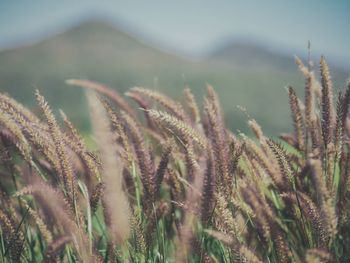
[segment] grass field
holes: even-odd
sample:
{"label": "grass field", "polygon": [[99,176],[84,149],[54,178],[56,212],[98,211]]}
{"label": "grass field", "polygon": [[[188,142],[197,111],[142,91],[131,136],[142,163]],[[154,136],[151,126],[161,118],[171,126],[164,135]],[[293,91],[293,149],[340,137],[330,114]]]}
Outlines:
{"label": "grass field", "polygon": [[[298,60],[298,65],[305,82],[304,98],[299,99],[294,88],[288,86],[285,102],[277,101],[275,92],[269,95],[275,108],[255,100],[257,109],[264,115],[272,114],[272,110],[282,106],[291,116],[289,120],[292,132],[281,136],[282,142],[268,137],[254,118],[244,116],[252,136],[227,128],[224,119],[235,121],[227,110],[224,118],[221,102],[230,104],[231,93],[221,98],[210,84],[203,93],[197,93],[198,101],[190,89],[184,89],[182,103],[160,92],[139,87],[130,89],[123,95],[99,83],[85,80],[71,79],[66,82],[74,91],[84,90],[89,116],[91,135],[83,137],[63,111],[55,115],[46,99],[37,89],[35,96],[37,107],[34,113],[6,94],[0,93],[0,256],[1,262],[266,262],[348,262],[350,258],[350,144],[350,124],[349,120],[350,82],[342,93],[336,94],[326,61],[322,56],[320,63],[320,76]],[[65,101],[73,109],[78,102]]]}

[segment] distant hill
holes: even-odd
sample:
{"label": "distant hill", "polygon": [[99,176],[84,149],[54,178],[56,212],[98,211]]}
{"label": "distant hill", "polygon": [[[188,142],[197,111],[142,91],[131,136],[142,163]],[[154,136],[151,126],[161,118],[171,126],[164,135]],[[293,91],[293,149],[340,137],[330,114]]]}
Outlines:
{"label": "distant hill", "polygon": [[[301,56],[301,54],[278,51],[274,51],[269,47],[248,41],[238,41],[229,42],[215,49],[207,56],[210,60],[223,63],[232,67],[248,69],[256,71],[268,71],[272,70],[277,71],[295,71],[295,65],[294,60],[295,55]],[[336,79],[341,78],[345,71],[343,68],[336,65],[332,56],[330,65],[333,69]],[[306,49],[303,53],[304,54],[308,53]]]}
{"label": "distant hill", "polygon": [[[122,92],[135,85],[153,88],[179,98],[184,85],[188,84],[198,96],[199,101],[203,98],[205,83],[210,83],[215,87],[221,98],[229,126],[233,129],[246,130],[246,117],[237,109],[237,105],[245,106],[251,116],[256,118],[263,126],[266,131],[273,135],[289,130],[289,112],[286,106],[288,100],[284,87],[289,84],[295,86],[301,95],[304,80],[293,64],[293,58],[280,55],[253,45],[229,45],[214,52],[208,58],[201,61],[192,61],[163,52],[146,44],[106,23],[95,21],[90,21],[77,26],[66,32],[59,34],[34,45],[21,47],[10,50],[0,52],[0,90],[10,94],[26,105],[34,107],[34,88],[39,88],[54,108],[61,108],[82,128],[88,128],[87,118],[88,114],[83,93],[80,89],[66,86],[63,81],[70,78],[85,78],[102,82],[116,88]],[[344,86],[347,75],[342,71],[337,70],[336,83]]]}
{"label": "distant hill", "polygon": [[215,50],[210,54],[210,58],[214,60],[219,61],[238,68],[244,68],[261,71],[275,70],[282,71],[286,71],[295,70],[295,65],[293,57],[293,54],[287,55],[271,51],[267,48],[252,43],[240,41],[235,41],[231,43],[227,43],[223,46]]}

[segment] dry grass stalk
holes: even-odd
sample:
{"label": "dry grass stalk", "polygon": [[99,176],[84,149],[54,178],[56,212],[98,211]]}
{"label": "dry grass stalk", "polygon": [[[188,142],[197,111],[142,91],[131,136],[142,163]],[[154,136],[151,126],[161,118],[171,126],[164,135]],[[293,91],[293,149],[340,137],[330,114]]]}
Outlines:
{"label": "dry grass stalk", "polygon": [[225,141],[227,140],[227,136],[219,103],[218,99],[216,94],[210,86],[208,86],[208,98],[204,102],[204,107],[208,122],[208,133],[211,144],[213,151],[215,171],[216,175],[215,177],[217,181],[218,185],[224,192],[227,198],[231,195],[233,183],[233,178],[230,174],[228,161],[229,159],[229,145]]}
{"label": "dry grass stalk", "polygon": [[168,111],[177,118],[183,121],[188,122],[188,117],[183,108],[181,104],[173,100],[165,95],[160,93],[161,92],[154,91],[139,87],[135,87],[131,89],[132,92],[140,94],[148,97],[154,100],[161,105]]}
{"label": "dry grass stalk", "polygon": [[[350,123],[349,118],[350,82],[344,96],[340,93],[335,110],[328,66],[321,58],[321,86],[317,81],[310,63],[307,67],[297,58],[297,62],[305,78],[305,108],[297,97],[294,89],[288,88],[295,133],[283,135],[284,145],[267,138],[256,121],[250,118],[248,124],[257,138],[257,142],[244,135],[238,136],[226,129],[218,97],[209,84],[202,119],[193,95],[188,88],[185,92],[188,114],[179,103],[158,92],[135,88],[127,93],[143,110],[147,122],[140,120],[123,98],[104,86],[88,81],[70,81],[71,84],[83,86],[109,96],[121,109],[115,108],[105,100],[97,100],[92,94],[88,96],[92,112],[91,117],[99,152],[95,154],[88,150],[82,138],[67,117],[61,112],[66,132],[61,130],[44,98],[37,92],[37,98],[47,121],[43,123],[33,114],[8,96],[0,94],[0,205],[0,261],[8,258],[40,260],[44,254],[46,261],[73,261],[92,262],[111,261],[165,261],[174,256],[176,262],[195,260],[203,261],[286,262],[292,257],[297,262],[346,262],[350,260],[349,232],[350,216]],[[167,112],[151,109],[151,101],[160,104]],[[10,193],[20,189],[12,198]],[[98,210],[100,199],[103,209]]]}
{"label": "dry grass stalk", "polygon": [[23,251],[23,242],[24,238],[23,234],[21,230],[17,228],[17,224],[12,216],[11,216],[7,213],[1,209],[0,210],[0,224],[3,236],[5,240],[6,252],[10,253],[11,259],[15,262],[19,262]]}
{"label": "dry grass stalk", "polygon": [[73,86],[77,86],[93,90],[104,95],[105,95],[114,101],[118,107],[127,112],[133,116],[137,116],[136,115],[135,111],[131,108],[122,96],[114,89],[112,89],[105,85],[95,82],[88,80],[71,79],[66,81],[66,83]]}
{"label": "dry grass stalk", "polygon": [[231,246],[234,253],[235,260],[238,262],[262,263],[263,261],[249,248],[243,244],[241,244],[236,240],[230,236],[225,234],[224,233],[213,230],[206,230],[205,232],[211,236],[212,236],[226,244]]}
{"label": "dry grass stalk", "polygon": [[206,143],[204,138],[203,138],[201,134],[200,134],[187,124],[179,119],[165,112],[151,109],[148,112],[151,118],[158,122],[162,125],[167,129],[168,129],[179,137],[185,145],[186,144],[192,140],[197,143],[197,144],[203,148],[206,148]]}
{"label": "dry grass stalk", "polygon": [[171,157],[171,153],[173,150],[174,145],[172,144],[176,143],[173,141],[175,140],[169,139],[166,144],[163,150],[158,166],[155,173],[155,195],[158,199],[160,192],[160,187],[164,177],[169,162]]}
{"label": "dry grass stalk", "polygon": [[201,120],[200,116],[200,112],[196,101],[194,96],[190,89],[187,87],[186,87],[183,92],[184,95],[186,100],[186,103],[189,109],[191,114],[191,118],[194,124],[199,124]]}
{"label": "dry grass stalk", "polygon": [[89,251],[88,238],[79,226],[75,221],[71,211],[65,202],[63,197],[60,192],[59,192],[46,183],[44,183],[38,176],[33,175],[31,179],[32,183],[29,187],[17,193],[17,196],[25,195],[29,194],[33,195],[35,199],[41,206],[45,214],[46,220],[55,220],[55,222],[62,230],[63,228],[63,233],[71,238],[74,244],[75,249],[79,258],[85,262],[93,262],[94,255]]}
{"label": "dry grass stalk", "polygon": [[334,258],[333,255],[326,250],[321,248],[315,248],[313,249],[309,249],[307,250],[305,258],[307,263],[328,263],[333,262]]}
{"label": "dry grass stalk", "polygon": [[144,197],[145,195],[144,203],[145,207],[150,208],[150,202],[153,202],[155,197],[155,188],[156,180],[154,170],[154,164],[149,150],[146,143],[141,127],[131,116],[124,112],[122,112],[122,117],[127,127],[130,134],[131,139],[133,143],[134,150],[136,154],[138,167],[140,171],[141,179],[143,185]]}
{"label": "dry grass stalk", "polygon": [[292,87],[288,87],[289,92],[289,96],[290,104],[292,115],[294,126],[295,136],[297,143],[297,149],[303,151],[305,146],[304,137],[304,129],[303,118],[301,108],[296,93]]}
{"label": "dry grass stalk", "polygon": [[102,179],[106,186],[104,192],[103,199],[108,218],[109,235],[113,244],[121,244],[129,237],[130,229],[130,225],[129,221],[130,215],[130,210],[128,200],[123,190],[122,183],[123,185],[122,170],[119,164],[120,160],[115,150],[114,144],[109,126],[109,121],[102,105],[97,99],[95,95],[90,91],[87,96],[90,107],[91,115],[95,138],[99,149],[102,163]]}
{"label": "dry grass stalk", "polygon": [[21,129],[17,123],[7,114],[1,111],[0,112],[0,125],[7,129],[9,133],[8,135],[4,130],[1,131],[2,135],[9,138],[17,148],[25,160],[30,164],[31,164],[31,149],[29,144],[27,140],[23,134]]}
{"label": "dry grass stalk", "polygon": [[49,129],[51,137],[55,146],[56,155],[58,159],[59,165],[59,170],[57,171],[64,185],[65,189],[69,199],[70,204],[75,211],[76,194],[77,190],[75,174],[73,172],[71,163],[68,155],[62,140],[62,133],[51,110],[46,101],[44,97],[40,94],[38,90],[36,92],[36,96],[38,103],[41,108],[43,113],[45,116]]}
{"label": "dry grass stalk", "polygon": [[332,241],[337,233],[337,218],[335,208],[329,192],[327,188],[324,180],[322,166],[320,160],[309,160],[309,164],[308,164],[311,168],[312,179],[314,184],[318,199],[319,207],[322,217],[323,224],[323,228],[328,239]]}
{"label": "dry grass stalk", "polygon": [[64,248],[64,247],[67,243],[71,242],[71,237],[67,236],[63,236],[58,238],[54,241],[52,243],[51,241],[48,247],[44,256],[43,262],[46,263],[56,262],[60,262],[58,259],[58,257],[60,253]]}
{"label": "dry grass stalk", "polygon": [[111,126],[115,131],[120,139],[121,144],[124,150],[124,151],[123,155],[129,166],[131,167],[133,161],[133,157],[130,144],[128,141],[127,135],[125,129],[123,125],[123,122],[120,116],[113,110],[111,105],[105,100],[101,99],[101,103],[102,103],[106,111],[111,122]]}
{"label": "dry grass stalk", "polygon": [[323,139],[325,147],[330,143],[333,136],[333,131],[335,124],[335,117],[333,101],[333,88],[331,79],[328,66],[326,62],[324,57],[322,55],[320,63],[321,76],[322,92],[322,131]]}

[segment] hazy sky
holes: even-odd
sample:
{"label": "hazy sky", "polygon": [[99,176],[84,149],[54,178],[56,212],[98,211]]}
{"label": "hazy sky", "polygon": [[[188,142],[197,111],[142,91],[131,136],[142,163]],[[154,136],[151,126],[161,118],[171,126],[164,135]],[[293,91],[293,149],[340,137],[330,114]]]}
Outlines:
{"label": "hazy sky", "polygon": [[212,47],[229,39],[242,38],[257,40],[281,49],[300,50],[305,50],[308,40],[311,40],[313,49],[319,52],[342,58],[343,62],[350,61],[350,1],[317,0],[313,1],[291,0],[253,0],[239,1],[229,0],[203,1],[186,0],[168,1],[164,0],[132,1],[113,1],[103,0],[97,1],[69,0],[51,1],[45,0],[29,1],[0,0],[0,48],[7,47],[13,43],[18,44],[25,40],[42,38],[51,32],[61,31],[85,17],[97,15],[122,24],[124,28],[129,28],[145,36],[164,48],[184,53],[196,55],[204,53]]}

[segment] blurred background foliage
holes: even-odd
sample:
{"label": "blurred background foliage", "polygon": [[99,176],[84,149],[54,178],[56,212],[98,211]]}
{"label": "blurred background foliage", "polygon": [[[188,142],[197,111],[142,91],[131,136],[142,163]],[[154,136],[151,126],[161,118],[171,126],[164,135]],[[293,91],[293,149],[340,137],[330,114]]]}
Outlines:
{"label": "blurred background foliage", "polygon": [[[0,90],[9,94],[28,106],[35,107],[33,92],[38,88],[56,110],[61,107],[79,127],[88,132],[89,126],[87,119],[88,113],[82,89],[66,86],[64,80],[72,78],[82,78],[96,81],[109,85],[122,93],[134,86],[141,86],[157,90],[179,99],[182,95],[183,88],[188,85],[196,96],[201,96],[207,82],[215,88],[221,99],[228,125],[233,130],[247,131],[246,116],[237,106],[242,105],[250,115],[262,125],[267,134],[275,136],[290,129],[289,113],[287,105],[286,86],[291,85],[295,88],[299,96],[303,96],[304,81],[294,62],[294,55],[300,55],[304,62],[307,60],[307,38],[300,37],[305,45],[294,50],[303,50],[299,53],[283,47],[273,48],[259,41],[236,38],[224,41],[198,56],[189,56],[180,52],[170,52],[164,48],[158,48],[155,41],[148,42],[142,37],[147,33],[137,34],[129,27],[118,28],[118,23],[112,23],[110,18],[104,19],[93,15],[77,17],[72,23],[59,33],[52,32],[43,38],[29,43],[18,41],[17,45],[9,45],[0,52]],[[331,58],[331,69],[336,89],[343,89],[349,72],[347,66]],[[316,71],[318,71],[319,54],[312,54]],[[16,19],[16,8],[14,8],[12,20]],[[11,30],[11,23],[7,23],[7,30]],[[232,23],[237,22],[238,18],[232,17]],[[272,15],[265,10],[265,16]],[[28,12],[32,12],[34,8],[28,8]],[[178,30],[187,31],[186,27]],[[291,28],[286,28],[286,35]],[[223,19],[222,24],[229,22]],[[267,33],[275,29],[271,27]],[[194,31],[193,39],[197,38]],[[214,29],[208,29],[208,34]],[[18,20],[24,19],[18,16]]]}

